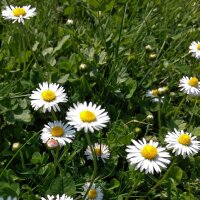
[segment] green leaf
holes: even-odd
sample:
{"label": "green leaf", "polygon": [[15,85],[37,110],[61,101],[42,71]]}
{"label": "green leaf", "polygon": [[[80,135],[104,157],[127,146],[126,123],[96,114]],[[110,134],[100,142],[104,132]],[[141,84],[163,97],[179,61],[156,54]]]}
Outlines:
{"label": "green leaf", "polygon": [[32,154],[31,162],[34,164],[42,163],[42,157],[40,153],[38,152],[34,152],[33,156]]}
{"label": "green leaf", "polygon": [[19,114],[14,114],[15,121],[16,120],[21,121],[26,123],[31,122],[32,118],[32,117],[29,110],[24,110]]}
{"label": "green leaf", "polygon": [[54,54],[61,49],[66,42],[70,37],[70,35],[67,35],[65,36],[59,41],[57,45],[54,49],[52,53],[53,54]]}
{"label": "green leaf", "polygon": [[46,193],[46,194],[50,194],[54,195],[59,194],[65,194],[65,193],[70,196],[73,196],[76,192],[76,187],[74,182],[70,174],[66,174],[65,176],[56,177],[52,183],[51,183],[49,188]]}
{"label": "green leaf", "polygon": [[196,127],[198,128],[194,128],[192,132],[193,135],[196,136],[200,136],[200,127]]}
{"label": "green leaf", "polygon": [[183,170],[179,167],[178,166],[174,166],[170,171],[169,173],[169,177],[173,178],[175,181],[175,182],[177,185],[181,183],[182,178],[183,174]]}
{"label": "green leaf", "polygon": [[114,177],[111,181],[110,185],[112,186],[108,189],[111,190],[112,190],[119,187],[120,186],[120,182],[115,178]]}
{"label": "green leaf", "polygon": [[133,95],[137,87],[137,83],[136,80],[134,80],[130,78],[130,80],[129,78],[126,82],[126,86],[128,87],[129,92],[126,96],[126,99],[130,99]]}

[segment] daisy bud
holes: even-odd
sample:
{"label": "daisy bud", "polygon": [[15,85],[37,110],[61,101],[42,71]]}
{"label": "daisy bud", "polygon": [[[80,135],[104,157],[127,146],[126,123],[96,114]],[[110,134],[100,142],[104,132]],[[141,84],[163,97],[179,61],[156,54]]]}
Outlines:
{"label": "daisy bud", "polygon": [[48,140],[46,144],[48,149],[52,150],[53,149],[57,148],[59,145],[57,141],[58,140],[56,140],[52,138]]}
{"label": "daisy bud", "polygon": [[71,25],[75,23],[74,22],[72,19],[68,19],[66,23],[67,25]]}
{"label": "daisy bud", "polygon": [[176,97],[178,95],[174,92],[170,92],[170,97]]}
{"label": "daisy bud", "polygon": [[149,56],[150,61],[151,60],[155,60],[157,56],[157,54],[153,53],[152,52]]}
{"label": "daisy bud", "polygon": [[81,63],[79,67],[80,70],[85,70],[87,67],[87,65],[83,63]]}
{"label": "daisy bud", "polygon": [[148,122],[152,122],[154,120],[154,116],[152,114],[148,114],[150,115],[147,115],[146,119]]}
{"label": "daisy bud", "polygon": [[147,52],[152,52],[153,49],[151,45],[147,45],[146,44],[145,49]]}
{"label": "daisy bud", "polygon": [[158,92],[160,95],[164,94],[168,92],[168,87],[166,86],[164,87],[158,88]]}
{"label": "daisy bud", "polygon": [[15,143],[13,143],[12,146],[12,151],[16,151],[21,147],[21,143],[17,142]]}
{"label": "daisy bud", "polygon": [[139,127],[136,127],[134,130],[135,133],[140,134],[142,131],[143,130]]}

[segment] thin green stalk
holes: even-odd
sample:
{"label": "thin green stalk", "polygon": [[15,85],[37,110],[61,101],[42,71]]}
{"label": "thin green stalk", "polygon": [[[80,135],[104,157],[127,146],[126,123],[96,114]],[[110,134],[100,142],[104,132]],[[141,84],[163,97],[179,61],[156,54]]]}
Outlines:
{"label": "thin green stalk", "polygon": [[51,111],[51,112],[53,120],[57,121],[57,118],[54,110]]}
{"label": "thin green stalk", "polygon": [[156,185],[151,188],[147,194],[151,193],[153,191],[159,186],[162,184],[162,183],[167,177],[172,168],[176,162],[176,156],[173,161],[172,161],[170,166],[162,177],[156,184]]}
{"label": "thin green stalk", "polygon": [[159,131],[162,125],[161,122],[161,99],[159,96],[158,109],[158,123]]}
{"label": "thin green stalk", "polygon": [[174,117],[172,118],[176,119],[177,116],[179,111],[180,111],[181,107],[183,104],[186,98],[186,95],[185,95],[179,104],[179,105],[176,110],[174,114]]}
{"label": "thin green stalk", "polygon": [[[194,114],[192,113],[189,121],[188,126],[191,125],[191,124]],[[194,107],[193,110],[195,110],[197,103],[198,100],[196,96]]]}
{"label": "thin green stalk", "polygon": [[94,168],[90,183],[90,184],[83,198],[83,200],[85,200],[89,191],[93,184],[96,177],[97,171],[97,162],[96,155],[91,142],[90,138],[88,133],[85,133],[87,142],[88,142],[88,144],[92,153],[93,158],[93,162]]}
{"label": "thin green stalk", "polygon": [[144,138],[147,134],[149,130],[149,128],[151,124],[149,123],[148,122],[144,136]]}
{"label": "thin green stalk", "polygon": [[59,167],[58,168],[60,172],[61,177],[63,174],[63,170],[61,166],[60,165],[59,160],[58,162],[59,149],[56,149],[51,151],[52,155],[53,155],[55,168]]}
{"label": "thin green stalk", "polygon": [[134,183],[131,189],[127,195],[125,199],[126,200],[128,200],[130,197],[132,193],[133,193],[137,186],[141,178],[141,175],[140,172]]}
{"label": "thin green stalk", "polygon": [[30,138],[20,147],[9,161],[5,167],[2,171],[0,175],[0,179],[1,177],[5,171],[14,159],[18,154],[25,146],[26,144],[30,142],[33,138],[39,134],[39,132],[37,133]]}

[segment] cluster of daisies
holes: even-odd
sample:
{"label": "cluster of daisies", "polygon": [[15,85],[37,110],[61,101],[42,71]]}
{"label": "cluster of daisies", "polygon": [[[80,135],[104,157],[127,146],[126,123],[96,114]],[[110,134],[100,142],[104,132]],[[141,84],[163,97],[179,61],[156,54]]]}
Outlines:
{"label": "cluster of daisies", "polygon": [[[100,130],[106,126],[110,119],[107,112],[99,106],[90,102],[89,103],[85,102],[81,103],[79,102],[70,107],[66,114],[66,123],[61,121],[56,121],[50,122],[44,126],[42,130],[41,137],[42,142],[47,145],[48,148],[53,149],[59,147],[65,146],[67,143],[71,143],[75,137],[76,132],[83,130],[83,132],[88,133],[88,132],[93,133]],[[63,103],[67,102],[68,98],[63,87],[58,84],[44,82],[39,84],[39,88],[32,92],[30,96],[32,108],[36,111],[40,109],[43,113],[48,112],[54,112],[61,111],[58,103]],[[95,143],[92,148],[88,146],[85,152],[85,156],[86,156],[88,160],[93,160],[93,150],[95,153],[97,160],[101,159],[103,162],[110,157],[110,152],[107,145],[103,144]],[[101,200],[103,198],[103,194],[100,188],[96,187],[94,182],[88,192],[87,191],[89,187],[90,183],[86,183],[83,187],[84,191],[88,193],[87,194],[87,199],[97,200]],[[60,198],[58,194],[56,197],[48,195],[47,197],[49,200],[57,198],[58,199],[71,200],[71,197],[68,197],[63,194]]]}

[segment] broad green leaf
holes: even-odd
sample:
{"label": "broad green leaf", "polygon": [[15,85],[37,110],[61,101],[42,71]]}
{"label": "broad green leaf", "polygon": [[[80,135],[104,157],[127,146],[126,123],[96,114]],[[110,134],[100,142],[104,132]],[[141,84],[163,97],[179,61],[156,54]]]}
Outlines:
{"label": "broad green leaf", "polygon": [[66,174],[66,175],[61,177],[61,176],[55,178],[54,180],[50,185],[49,189],[48,189],[46,194],[50,194],[54,195],[59,194],[63,194],[65,193],[70,196],[74,195],[76,191],[76,187],[74,182],[70,174]]}

